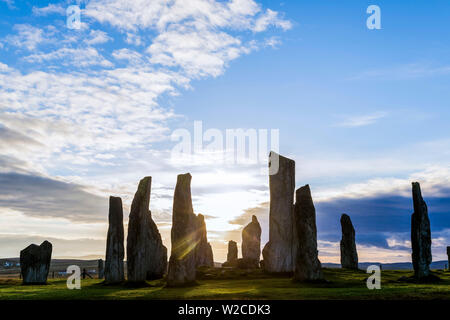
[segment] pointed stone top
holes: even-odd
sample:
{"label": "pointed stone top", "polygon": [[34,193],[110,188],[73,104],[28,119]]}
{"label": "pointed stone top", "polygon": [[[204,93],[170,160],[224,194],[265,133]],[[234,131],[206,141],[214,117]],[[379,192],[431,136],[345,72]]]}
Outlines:
{"label": "pointed stone top", "polygon": [[204,215],[200,213],[197,215],[197,217],[199,220],[200,221],[204,221],[205,219],[204,220]]}
{"label": "pointed stone top", "polygon": [[413,197],[416,196],[420,196],[421,198],[421,192],[420,183],[418,182],[412,182],[412,191]]}
{"label": "pointed stone top", "polygon": [[341,220],[340,218],[341,224],[353,225],[352,224],[351,218],[347,214],[343,213],[341,216]]}
{"label": "pointed stone top", "polygon": [[307,184],[302,187],[298,188],[296,191],[296,200],[297,202],[304,201],[311,201],[312,199],[311,192],[309,184]]}
{"label": "pointed stone top", "polygon": [[254,215],[252,215],[252,222],[255,223],[259,223],[257,217]]}

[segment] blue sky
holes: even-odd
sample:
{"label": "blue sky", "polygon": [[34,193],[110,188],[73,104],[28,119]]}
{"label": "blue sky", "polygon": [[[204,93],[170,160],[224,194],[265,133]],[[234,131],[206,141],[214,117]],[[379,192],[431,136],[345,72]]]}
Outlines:
{"label": "blue sky", "polygon": [[[183,128],[192,132],[194,120],[202,121],[204,129],[280,129],[280,153],[296,160],[296,187],[309,183],[317,206],[319,245],[322,262],[338,262],[339,215],[345,211],[353,218],[362,261],[406,261],[410,259],[408,230],[412,204],[409,198],[411,181],[420,180],[425,199],[429,204],[434,243],[433,259],[444,259],[444,246],[450,244],[449,184],[450,180],[449,148],[450,54],[450,5],[446,0],[420,4],[408,1],[261,1],[245,0],[223,1],[145,1],[129,4],[114,0],[26,2],[0,0],[0,161],[2,165],[0,203],[0,256],[13,256],[28,242],[49,238],[54,239],[56,256],[103,256],[106,228],[107,198],[110,194],[121,196],[128,207],[140,178],[150,174],[153,178],[151,208],[166,245],[170,246],[170,220],[172,195],[177,174],[189,171],[193,174],[194,209],[207,215],[208,234],[219,262],[226,255],[226,242],[231,239],[240,242],[240,230],[250,214],[257,214],[263,227],[263,241],[267,241],[268,177],[260,174],[258,166],[221,166],[204,154],[189,162],[173,163],[169,153],[174,144],[170,137],[174,130]],[[81,29],[71,30],[66,27],[66,7],[75,4],[81,7]],[[381,8],[381,30],[368,30],[366,8],[373,3]]]}

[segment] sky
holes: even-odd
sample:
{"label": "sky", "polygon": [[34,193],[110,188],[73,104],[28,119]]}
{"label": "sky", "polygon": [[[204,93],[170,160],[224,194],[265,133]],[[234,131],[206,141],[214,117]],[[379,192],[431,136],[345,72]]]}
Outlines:
{"label": "sky", "polygon": [[[258,133],[258,141],[267,141],[268,147],[257,149],[267,156],[272,140],[280,153],[296,161],[296,187],[310,184],[317,213],[319,257],[322,262],[339,262],[340,214],[349,213],[354,225],[360,261],[395,262],[410,261],[411,181],[419,181],[429,209],[433,243],[433,260],[446,260],[445,246],[450,245],[450,109],[448,105],[450,98],[450,2],[439,0],[428,3],[405,1],[343,1],[169,0],[140,0],[127,3],[120,0],[22,1],[0,0],[0,257],[16,257],[25,246],[47,239],[53,243],[53,257],[104,257],[109,195],[120,196],[124,203],[125,229],[130,204],[140,179],[152,175],[151,211],[166,246],[170,249],[170,231],[173,195],[177,174],[191,172],[194,212],[205,214],[209,240],[212,244],[216,261],[225,261],[228,240],[241,241],[241,230],[256,214],[262,226],[262,246],[268,241],[268,192],[267,157],[261,156],[253,163],[224,163],[225,148],[192,150],[190,157],[177,157],[173,152],[179,145],[174,133],[189,132],[194,146],[195,123],[202,123],[202,133],[214,132],[222,135],[225,144],[227,129],[268,130],[269,140]],[[374,4],[380,8],[381,29],[369,29],[367,7]],[[67,8],[74,5],[80,7],[80,22],[75,29]]]}

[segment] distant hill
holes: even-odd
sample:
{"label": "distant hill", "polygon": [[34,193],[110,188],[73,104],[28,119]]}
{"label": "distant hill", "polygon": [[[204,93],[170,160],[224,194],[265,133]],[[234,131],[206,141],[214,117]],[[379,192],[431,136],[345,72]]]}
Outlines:
{"label": "distant hill", "polygon": [[[383,270],[413,270],[413,267],[411,262],[390,263],[368,262],[363,262],[358,264],[360,269],[366,269],[370,265],[381,265]],[[444,260],[440,261],[432,262],[430,266],[431,269],[445,269],[445,267],[448,263],[448,261]],[[340,268],[341,266],[340,264],[330,263],[322,263],[322,267],[331,268]]]}

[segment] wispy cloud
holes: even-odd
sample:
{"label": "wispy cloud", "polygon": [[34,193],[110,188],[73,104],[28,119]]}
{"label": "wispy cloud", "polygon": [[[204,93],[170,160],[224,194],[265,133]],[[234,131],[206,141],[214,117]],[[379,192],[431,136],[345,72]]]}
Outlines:
{"label": "wispy cloud", "polygon": [[398,66],[393,66],[389,68],[382,67],[384,68],[375,69],[364,71],[349,78],[349,80],[376,79],[379,80],[404,80],[446,75],[450,74],[450,66],[446,65],[437,66],[427,63],[412,63]]}
{"label": "wispy cloud", "polygon": [[348,116],[343,119],[339,122],[335,124],[335,126],[340,127],[345,127],[350,128],[357,127],[361,127],[373,124],[377,122],[379,120],[387,116],[387,112],[377,112],[375,113],[362,115],[358,115]]}

